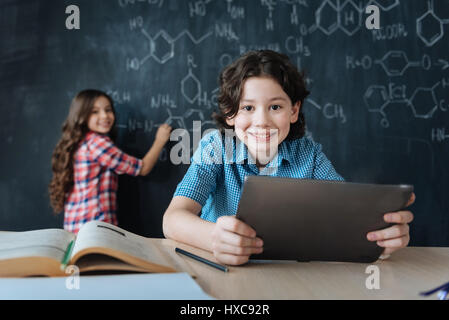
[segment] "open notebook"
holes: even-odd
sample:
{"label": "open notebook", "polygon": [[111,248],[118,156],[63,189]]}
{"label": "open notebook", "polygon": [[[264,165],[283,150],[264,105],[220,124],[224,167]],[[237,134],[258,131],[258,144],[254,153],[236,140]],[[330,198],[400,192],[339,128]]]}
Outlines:
{"label": "open notebook", "polygon": [[122,271],[158,273],[187,272],[194,276],[190,268],[179,259],[173,259],[150,239],[132,233],[113,225],[98,221],[91,221],[83,226],[77,236],[62,229],[50,229],[22,232],[0,232],[0,277],[56,276],[66,276],[66,266],[76,265],[81,273],[99,271]]}

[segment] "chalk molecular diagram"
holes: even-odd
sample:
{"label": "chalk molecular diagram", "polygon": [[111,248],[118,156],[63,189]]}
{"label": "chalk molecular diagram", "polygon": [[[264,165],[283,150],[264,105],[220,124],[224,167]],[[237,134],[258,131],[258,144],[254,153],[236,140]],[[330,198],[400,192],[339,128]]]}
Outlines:
{"label": "chalk molecular diagram", "polygon": [[425,53],[420,61],[410,61],[404,51],[394,50],[385,54],[383,58],[379,60],[375,60],[374,64],[379,64],[383,68],[387,75],[393,77],[398,76],[402,76],[407,69],[413,67],[420,67],[427,71],[431,68],[432,64],[430,56]]}
{"label": "chalk molecular diagram", "polygon": [[434,11],[433,0],[428,0],[428,11],[421,16],[417,20],[417,34],[420,39],[429,47],[435,45],[444,35],[444,25],[449,23],[449,19],[442,19],[436,15]]}
{"label": "chalk molecular diagram", "polygon": [[[325,34],[329,36],[339,29],[349,36],[353,35],[362,27],[363,23],[362,15],[364,12],[364,8],[362,5],[358,6],[351,0],[347,0],[342,3],[340,0],[335,4],[329,0],[325,0],[317,10],[315,14],[316,20],[316,28],[323,32]],[[384,11],[388,11],[400,4],[398,0],[386,0],[384,1],[372,0],[366,5],[376,5]]]}
{"label": "chalk molecular diagram", "polygon": [[[190,132],[193,132],[193,122],[198,120],[198,123],[201,127],[201,132],[211,128],[215,128],[215,123],[211,120],[207,120],[203,110],[197,109],[192,108],[187,110],[182,116],[174,116],[171,110],[167,108],[168,117],[162,122],[168,124],[176,129],[183,129]],[[131,132],[141,131],[145,133],[151,133],[154,129],[159,127],[161,124],[156,124],[151,120],[140,120],[133,118],[129,118],[126,124],[117,124],[118,129],[125,129]]]}
{"label": "chalk molecular diagram", "polygon": [[[436,88],[441,85],[445,87],[449,85],[444,79],[438,82],[430,88],[420,87],[416,88],[412,95],[408,99],[406,96],[406,85],[397,86],[392,83],[388,87],[381,85],[371,85],[366,91],[364,95],[364,100],[369,112],[380,113],[382,116],[380,123],[384,128],[388,128],[390,124],[385,111],[388,105],[395,103],[404,103],[411,108],[414,117],[416,118],[427,119],[432,118],[434,113],[440,108],[443,111],[447,111],[446,107],[443,107],[444,100],[438,101],[435,92]],[[418,101],[426,101],[423,103],[418,103]]]}
{"label": "chalk molecular diagram", "polygon": [[145,62],[151,58],[159,64],[164,64],[173,58],[175,54],[174,45],[181,37],[186,36],[196,45],[197,45],[212,35],[214,32],[208,32],[197,40],[188,30],[184,30],[174,38],[165,30],[161,30],[151,37],[143,27],[144,22],[142,17],[138,17],[130,20],[130,29],[133,30],[139,28],[144,37],[149,41],[149,53],[142,59],[137,58],[127,59],[127,70],[139,70],[141,66],[145,64]]}

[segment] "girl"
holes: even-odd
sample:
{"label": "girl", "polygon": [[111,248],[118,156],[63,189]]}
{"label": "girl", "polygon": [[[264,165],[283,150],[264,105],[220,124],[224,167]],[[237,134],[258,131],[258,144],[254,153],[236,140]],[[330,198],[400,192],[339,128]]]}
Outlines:
{"label": "girl", "polygon": [[62,136],[53,153],[52,162],[53,177],[49,186],[50,200],[55,213],[64,212],[64,229],[76,234],[84,223],[93,220],[101,220],[116,225],[118,224],[116,214],[116,196],[118,179],[117,174],[146,175],[151,171],[170,135],[171,127],[165,124],[159,127],[153,145],[144,158],[140,160],[124,153],[114,145],[116,116],[112,100],[107,94],[96,90],[86,90],[79,93],[72,102],[68,116],[62,127]]}
{"label": "girl", "polygon": [[[343,180],[323,153],[320,145],[304,137],[305,129],[305,121],[302,111],[303,101],[309,93],[306,89],[303,77],[285,55],[267,50],[247,53],[223,70],[220,76],[219,112],[214,117],[220,130],[204,136],[189,168],[183,180],[179,183],[172,200],[164,215],[163,222],[163,230],[165,236],[212,252],[218,261],[226,264],[237,265],[247,262],[251,254],[261,253],[263,249],[263,241],[255,235],[257,231],[233,216],[236,214],[245,175],[269,174],[274,176],[312,179]],[[388,255],[395,250],[407,246],[409,239],[408,223],[412,221],[413,215],[408,211],[385,214],[385,221],[397,224],[392,227],[367,234],[368,239],[385,248],[384,254]],[[228,137],[229,130],[235,132],[236,138]],[[409,205],[415,200],[413,195]],[[230,157],[229,150],[233,152]]]}

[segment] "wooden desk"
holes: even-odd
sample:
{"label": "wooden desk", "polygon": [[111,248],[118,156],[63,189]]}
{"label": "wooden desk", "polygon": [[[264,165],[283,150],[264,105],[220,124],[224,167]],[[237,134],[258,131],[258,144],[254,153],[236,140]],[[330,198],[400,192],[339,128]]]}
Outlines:
{"label": "wooden desk", "polygon": [[[230,267],[228,274],[186,257],[178,255],[179,259],[183,259],[195,272],[197,282],[206,293],[218,299],[354,299],[358,300],[371,299],[436,299],[436,295],[429,298],[421,297],[418,293],[431,289],[449,281],[449,248],[421,247],[408,247],[394,253],[388,260],[378,261],[373,264],[379,268],[380,282],[380,289],[366,289],[366,280],[371,274],[365,273],[366,269],[371,264],[319,262],[299,263],[294,261],[260,262],[251,262],[245,265],[236,267]],[[211,260],[215,260],[211,253],[166,239],[150,239],[160,243],[162,250],[171,251],[177,246],[191,252]]]}

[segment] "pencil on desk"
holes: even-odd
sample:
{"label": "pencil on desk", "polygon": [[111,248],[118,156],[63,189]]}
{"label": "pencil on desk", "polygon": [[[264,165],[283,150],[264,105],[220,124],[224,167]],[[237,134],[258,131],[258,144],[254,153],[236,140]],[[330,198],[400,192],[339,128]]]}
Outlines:
{"label": "pencil on desk", "polygon": [[220,270],[224,272],[228,272],[228,268],[227,267],[213,262],[209,260],[203,258],[179,248],[175,248],[175,252],[182,254],[200,262],[204,263],[210,266]]}
{"label": "pencil on desk", "polygon": [[72,251],[74,246],[74,240],[72,240],[68,245],[68,246],[64,255],[61,262],[61,266],[60,267],[62,271],[64,271],[68,264],[70,260]]}

